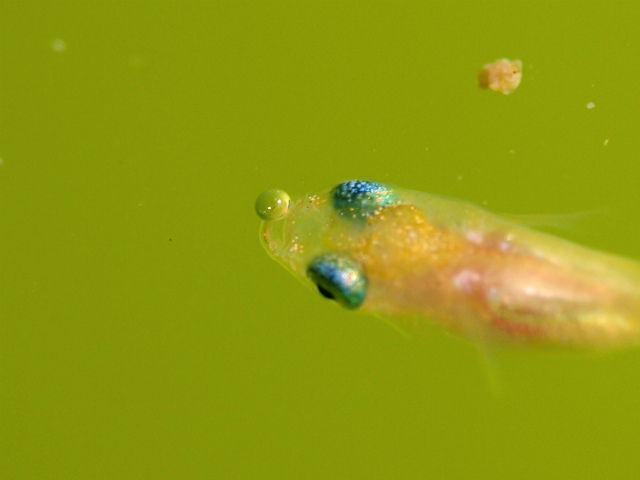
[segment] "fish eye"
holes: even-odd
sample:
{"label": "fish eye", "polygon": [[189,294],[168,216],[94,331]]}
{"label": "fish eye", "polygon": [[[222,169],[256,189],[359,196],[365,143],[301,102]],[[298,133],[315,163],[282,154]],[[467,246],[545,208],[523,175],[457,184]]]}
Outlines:
{"label": "fish eye", "polygon": [[277,189],[273,189],[264,192],[257,197],[255,204],[255,209],[257,214],[264,220],[277,220],[287,215],[290,203],[290,197],[286,192]]}
{"label": "fish eye", "polygon": [[363,302],[365,298],[368,284],[366,276],[357,262],[348,255],[343,253],[327,253],[314,258],[310,263],[307,269],[307,274],[323,297],[334,300],[344,307],[350,309],[358,308]]}
{"label": "fish eye", "polygon": [[398,199],[393,189],[386,185],[375,182],[360,180],[351,180],[340,183],[332,189],[331,194],[334,208],[343,216],[354,218],[362,218],[375,216],[383,207],[394,205],[398,203]]}

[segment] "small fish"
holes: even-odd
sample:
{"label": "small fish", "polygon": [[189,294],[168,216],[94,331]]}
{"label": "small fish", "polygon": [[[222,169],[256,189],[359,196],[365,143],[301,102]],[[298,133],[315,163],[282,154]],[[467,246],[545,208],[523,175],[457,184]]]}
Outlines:
{"label": "small fish", "polygon": [[335,301],[343,307],[381,316],[405,330],[419,330],[434,321],[448,330],[480,344],[491,342],[610,348],[638,344],[640,340],[640,264],[617,256],[592,250],[528,227],[467,202],[400,188],[372,181],[353,180],[343,182],[325,192],[309,194],[292,201],[284,191],[272,190],[260,196],[255,207],[262,219],[261,234],[267,252],[294,275],[317,290],[324,297]]}

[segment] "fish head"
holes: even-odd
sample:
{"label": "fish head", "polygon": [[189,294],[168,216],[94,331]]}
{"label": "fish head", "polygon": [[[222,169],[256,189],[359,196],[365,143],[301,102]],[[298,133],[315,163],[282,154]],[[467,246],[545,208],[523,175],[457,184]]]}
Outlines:
{"label": "fish head", "polygon": [[271,190],[261,195],[256,202],[256,210],[263,220],[261,227],[262,242],[269,255],[304,283],[318,290],[322,296],[334,300],[345,308],[352,309],[360,307],[367,297],[368,281],[365,262],[359,252],[367,237],[367,229],[387,208],[399,202],[393,188],[384,184],[362,180],[351,180],[340,183],[329,190],[308,194],[292,199],[285,192]]}

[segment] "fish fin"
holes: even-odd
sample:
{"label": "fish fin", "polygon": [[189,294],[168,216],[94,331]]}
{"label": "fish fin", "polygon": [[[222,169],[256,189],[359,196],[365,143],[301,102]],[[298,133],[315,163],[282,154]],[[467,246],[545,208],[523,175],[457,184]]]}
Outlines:
{"label": "fish fin", "polygon": [[[480,364],[482,370],[485,377],[487,388],[494,398],[499,398],[502,394],[502,384],[501,377],[494,353],[495,349],[500,345],[497,338],[493,337],[487,329],[483,322],[467,322],[459,327],[461,331],[457,332],[467,341],[470,346],[474,347],[479,356]],[[484,313],[488,320],[491,316],[491,312],[487,310]]]}
{"label": "fish fin", "polygon": [[479,344],[477,347],[477,351],[480,357],[481,365],[487,384],[488,390],[494,397],[498,398],[502,396],[503,390],[502,378],[500,372],[496,359],[492,351],[491,352],[486,344]]}
{"label": "fish fin", "polygon": [[574,230],[583,222],[589,218],[597,215],[601,215],[607,212],[607,208],[600,208],[578,212],[559,214],[505,214],[503,217],[515,223],[522,224],[531,227],[535,227],[550,228],[567,231]]}
{"label": "fish fin", "polygon": [[384,323],[389,326],[394,330],[405,338],[407,338],[411,337],[411,336],[408,330],[399,325],[398,323],[394,322],[387,318],[383,315],[374,315]]}

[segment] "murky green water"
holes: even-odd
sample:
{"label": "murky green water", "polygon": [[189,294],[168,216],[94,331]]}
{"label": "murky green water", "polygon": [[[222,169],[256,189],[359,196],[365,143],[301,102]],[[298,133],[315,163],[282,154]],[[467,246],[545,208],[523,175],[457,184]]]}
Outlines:
{"label": "murky green water", "polygon": [[[8,2],[0,4],[0,470],[4,479],[145,478],[632,478],[640,468],[640,350],[603,355],[538,352],[496,352],[493,357],[503,385],[501,396],[492,395],[479,355],[467,345],[438,331],[423,339],[406,339],[376,319],[347,312],[306,290],[266,255],[258,241],[253,202],[259,192],[275,186],[296,193],[326,188],[346,178],[362,177],[485,203],[490,209],[520,213],[556,213],[607,208],[566,235],[592,246],[640,259],[640,178],[638,120],[640,109],[640,8],[630,2],[148,2]],[[521,87],[509,97],[476,88],[476,73],[481,65],[501,57],[522,58],[525,70]]]}

